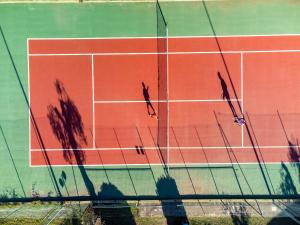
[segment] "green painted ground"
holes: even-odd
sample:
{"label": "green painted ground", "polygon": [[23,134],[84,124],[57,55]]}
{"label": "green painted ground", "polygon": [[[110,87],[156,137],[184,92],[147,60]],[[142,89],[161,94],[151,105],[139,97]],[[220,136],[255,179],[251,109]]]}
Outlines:
{"label": "green painted ground", "polygon": [[[29,168],[28,115],[28,108],[26,102],[28,81],[26,48],[27,38],[50,37],[89,37],[156,36],[156,18],[155,5],[151,3],[113,3],[89,4],[0,4],[0,24],[7,42],[7,48],[2,35],[0,39],[0,122],[4,136],[0,134],[0,169],[1,173],[0,194],[1,198],[20,197],[31,197],[33,193],[42,196],[57,196],[49,168]],[[64,196],[87,195],[91,193],[102,196],[142,195],[149,196],[157,195],[174,197],[179,194],[269,194],[268,188],[272,193],[295,194],[300,192],[299,177],[300,165],[281,165],[263,165],[264,179],[258,165],[245,165],[238,167],[224,169],[216,168],[193,168],[188,171],[184,169],[171,169],[170,174],[174,179],[164,178],[162,168],[156,167],[141,169],[114,169],[104,170],[100,168],[91,169],[83,168],[87,174],[84,178],[78,167],[59,167],[51,168],[59,189]],[[300,33],[299,19],[300,15],[300,4],[295,1],[269,1],[227,1],[207,2],[206,6],[217,35],[250,34],[273,34]],[[170,35],[213,35],[204,7],[202,2],[182,3],[161,3],[168,22]],[[65,185],[59,182],[62,172],[66,172],[66,181]],[[11,53],[14,62],[15,68],[9,56],[8,49]],[[23,95],[22,88],[24,88],[26,96]]]}

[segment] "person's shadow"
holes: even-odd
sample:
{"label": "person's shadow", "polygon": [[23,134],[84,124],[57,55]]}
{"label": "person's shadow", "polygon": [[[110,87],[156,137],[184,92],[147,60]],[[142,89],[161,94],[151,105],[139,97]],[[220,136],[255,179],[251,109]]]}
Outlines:
{"label": "person's shadow", "polygon": [[222,77],[220,73],[221,72],[216,73],[218,74],[218,78],[219,78],[222,89],[222,99],[226,100],[230,108],[234,118],[238,118],[238,116],[234,107],[232,103],[230,95],[228,90],[227,85],[225,81]]}
{"label": "person's shadow", "polygon": [[152,117],[156,117],[157,119],[157,114],[151,102],[149,92],[149,86],[146,87],[145,83],[143,82],[142,81],[142,86],[143,90],[142,90],[145,102],[146,102],[147,112],[148,110],[148,115]]}

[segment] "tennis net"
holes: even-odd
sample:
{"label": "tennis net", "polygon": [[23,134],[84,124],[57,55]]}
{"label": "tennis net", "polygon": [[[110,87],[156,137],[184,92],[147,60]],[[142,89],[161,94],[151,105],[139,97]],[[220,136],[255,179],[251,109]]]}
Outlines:
{"label": "tennis net", "polygon": [[168,90],[168,29],[167,24],[160,5],[158,1],[156,3],[157,25],[157,51],[158,55],[157,57],[158,61],[157,65],[158,73],[158,125],[157,142],[163,163],[166,165],[168,163],[169,153],[169,113]]}

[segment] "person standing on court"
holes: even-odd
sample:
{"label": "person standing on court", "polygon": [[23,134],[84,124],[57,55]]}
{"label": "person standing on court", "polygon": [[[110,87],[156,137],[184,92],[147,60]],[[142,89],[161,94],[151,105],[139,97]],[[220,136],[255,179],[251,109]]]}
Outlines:
{"label": "person standing on court", "polygon": [[150,117],[154,117],[157,118],[157,114],[150,100],[149,90],[149,86],[146,87],[146,86],[144,82],[142,82],[143,91],[143,95],[146,102],[146,103],[148,114]]}
{"label": "person standing on court", "polygon": [[235,109],[232,103],[230,95],[228,90],[227,85],[225,81],[222,77],[219,71],[217,74],[220,81],[220,82],[222,89],[222,99],[226,100],[230,108],[234,118],[234,122],[238,124],[239,125],[243,125],[245,124],[245,120],[243,116],[239,117],[237,114]]}

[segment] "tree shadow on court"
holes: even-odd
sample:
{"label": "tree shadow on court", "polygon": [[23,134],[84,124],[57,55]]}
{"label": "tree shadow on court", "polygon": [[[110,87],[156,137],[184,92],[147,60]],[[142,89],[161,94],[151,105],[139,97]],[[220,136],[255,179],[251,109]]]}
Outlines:
{"label": "tree shadow on court", "polygon": [[62,171],[61,175],[59,179],[59,183],[62,188],[65,188],[67,195],[70,196],[70,194],[68,188],[66,184],[67,177],[65,171]]}
{"label": "tree shadow on court", "polygon": [[[98,194],[99,199],[103,200],[104,201],[99,204],[94,205],[94,209],[96,216],[100,219],[102,223],[100,224],[111,225],[118,225],[122,224],[127,225],[136,225],[135,219],[132,211],[131,210],[130,205],[125,200],[121,200],[119,199],[124,199],[124,195],[114,184],[110,183],[102,183],[100,190]],[[111,198],[118,199],[118,201],[117,202],[113,202],[112,203]],[[106,202],[105,201],[105,200],[111,200]]]}
{"label": "tree shadow on court", "polygon": [[84,153],[80,150],[82,146],[87,145],[87,140],[84,131],[84,125],[82,121],[81,116],[78,109],[75,104],[71,99],[66,91],[64,86],[62,82],[57,79],[54,84],[58,97],[59,106],[48,105],[48,112],[47,116],[50,124],[52,128],[53,133],[62,146],[64,159],[71,165],[77,165],[80,171],[81,175],[83,179],[88,192],[90,196],[96,197],[95,190],[93,184],[89,178],[84,167],[85,157]]}
{"label": "tree shadow on court", "polygon": [[[300,224],[299,207],[300,207],[299,200],[276,200],[278,201],[273,200],[273,204],[280,210],[278,215],[271,220],[268,224],[269,225],[279,225],[286,224],[293,225]],[[298,195],[297,189],[295,185],[292,177],[288,168],[285,163],[281,162],[281,166],[280,171],[281,182],[279,187],[282,194],[286,196],[294,195]]]}
{"label": "tree shadow on court", "polygon": [[284,125],[283,119],[278,110],[277,109],[277,114],[281,124],[286,140],[288,144],[289,152],[288,156],[293,167],[296,168],[298,175],[298,182],[300,182],[300,153],[299,142],[298,138],[294,138],[291,134],[291,137],[288,136],[287,131]]}
{"label": "tree shadow on court", "polygon": [[[288,168],[282,161],[280,171],[280,176],[281,180],[279,186],[279,190],[276,191],[270,176],[262,154],[254,130],[254,128],[251,122],[250,116],[246,112],[247,118],[247,123],[252,132],[253,139],[257,145],[252,148],[256,148],[260,154],[261,160],[263,165],[265,169],[265,173],[270,183],[270,189],[275,195],[279,191],[282,195],[287,197],[292,196],[297,196],[297,189],[293,181],[292,177]],[[285,216],[283,217],[288,217],[289,223],[282,223],[282,220],[277,218],[272,220],[268,223],[270,225],[277,224],[300,224],[299,217],[297,220],[297,212],[293,208],[297,205],[296,202],[292,203],[287,202],[283,200],[275,199],[271,199],[274,205],[281,210],[281,214]],[[285,129],[283,123],[282,118],[277,110],[278,117],[280,121],[286,137],[288,144],[289,148],[289,152],[293,152],[296,147],[294,143],[288,137]]]}
{"label": "tree shadow on court", "polygon": [[291,175],[285,163],[281,162],[280,174],[281,180],[280,188],[282,193],[285,195],[294,195],[298,194],[296,186],[295,186]]}
{"label": "tree shadow on court", "polygon": [[[165,216],[168,225],[182,225],[183,222],[188,221],[187,215],[184,207],[184,203],[180,200],[173,201],[171,200],[161,200],[161,204],[164,216]],[[163,175],[165,176],[162,176],[157,180],[156,189],[157,194],[160,199],[179,199],[180,195],[177,185],[174,179],[168,175]]]}
{"label": "tree shadow on court", "polygon": [[29,112],[30,120],[32,127],[31,127],[35,136],[36,137],[44,158],[51,181],[55,191],[59,199],[62,196],[60,190],[59,185],[58,183],[55,175],[49,158],[47,153],[45,149],[46,149],[40,130],[35,117],[34,113],[31,108],[29,102],[25,89],[23,85],[17,68],[15,62],[13,58],[3,30],[1,24],[0,27],[0,33],[4,43],[6,49],[13,68],[14,74],[16,75],[17,81],[20,87],[21,91],[26,103],[27,108],[28,106]]}

